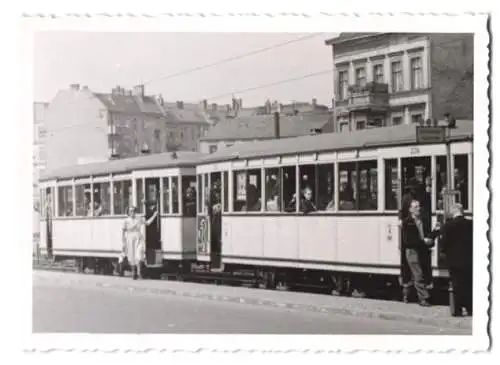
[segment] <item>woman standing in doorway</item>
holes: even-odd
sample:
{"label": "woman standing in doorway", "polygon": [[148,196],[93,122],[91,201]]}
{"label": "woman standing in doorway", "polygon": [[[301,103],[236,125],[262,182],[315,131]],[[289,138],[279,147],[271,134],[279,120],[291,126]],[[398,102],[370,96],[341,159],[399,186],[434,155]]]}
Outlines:
{"label": "woman standing in doorway", "polygon": [[154,221],[158,214],[158,210],[147,220],[143,217],[137,217],[135,207],[129,207],[128,212],[128,216],[125,220],[122,229],[122,248],[122,263],[125,258],[127,259],[132,268],[134,281],[141,276],[141,266],[145,256],[145,244],[142,232],[142,226],[144,225],[149,226]]}

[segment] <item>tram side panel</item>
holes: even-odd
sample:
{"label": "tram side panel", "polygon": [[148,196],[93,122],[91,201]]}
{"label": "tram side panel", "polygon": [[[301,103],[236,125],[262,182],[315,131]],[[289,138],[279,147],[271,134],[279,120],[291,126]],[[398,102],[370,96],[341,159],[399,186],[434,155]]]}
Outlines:
{"label": "tram side panel", "polygon": [[122,246],[122,221],[118,219],[98,218],[100,219],[79,219],[75,220],[63,219],[53,221],[53,247],[54,255],[66,257],[97,257],[118,258],[121,252]]}
{"label": "tram side panel", "polygon": [[293,268],[356,272],[361,273],[398,275],[399,269],[398,233],[394,228],[390,237],[387,237],[386,226],[397,227],[397,219],[371,216],[364,217],[354,216],[347,217],[310,215],[311,216],[262,216],[248,217],[226,216],[223,220],[223,259],[225,263],[236,263],[245,265],[286,267]]}
{"label": "tram side panel", "polygon": [[162,250],[164,260],[170,261],[195,260],[196,256],[196,218],[192,217],[163,217],[161,223]]}

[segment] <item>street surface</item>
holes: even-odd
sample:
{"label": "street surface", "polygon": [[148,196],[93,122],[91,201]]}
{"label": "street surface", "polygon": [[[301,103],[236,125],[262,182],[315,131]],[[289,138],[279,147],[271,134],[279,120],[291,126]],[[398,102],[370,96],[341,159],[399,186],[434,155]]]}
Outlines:
{"label": "street surface", "polygon": [[[470,329],[449,329],[420,324],[404,323],[392,320],[377,319],[322,313],[286,308],[279,308],[220,301],[150,292],[135,291],[126,285],[132,281],[123,277],[121,288],[97,286],[87,275],[78,275],[83,281],[77,285],[70,280],[76,276],[71,274],[52,275],[41,272],[33,272],[33,332],[137,333],[196,333],[201,334],[214,333],[225,334],[229,333],[248,334],[423,334],[470,335]],[[261,291],[264,298],[267,292]]]}

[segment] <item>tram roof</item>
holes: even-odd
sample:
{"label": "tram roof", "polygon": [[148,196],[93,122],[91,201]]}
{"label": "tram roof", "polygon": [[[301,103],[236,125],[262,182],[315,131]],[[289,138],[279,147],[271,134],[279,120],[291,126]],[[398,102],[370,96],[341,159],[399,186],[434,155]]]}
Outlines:
{"label": "tram roof", "polygon": [[[346,133],[330,133],[311,136],[305,136],[241,143],[225,148],[206,156],[202,159],[202,163],[208,163],[221,161],[297,154],[366,148],[375,148],[379,147],[416,144],[416,125],[400,125],[388,127],[368,129]],[[457,128],[450,130],[450,134],[447,140],[455,141],[473,139],[473,120],[457,120]]]}
{"label": "tram roof", "polygon": [[91,176],[96,176],[114,173],[125,173],[133,171],[162,168],[185,167],[191,167],[199,163],[202,154],[197,152],[185,151],[177,151],[175,158],[173,152],[152,154],[144,156],[140,156],[94,163],[75,165],[49,171],[43,171],[39,180],[44,181],[59,179],[64,179]]}

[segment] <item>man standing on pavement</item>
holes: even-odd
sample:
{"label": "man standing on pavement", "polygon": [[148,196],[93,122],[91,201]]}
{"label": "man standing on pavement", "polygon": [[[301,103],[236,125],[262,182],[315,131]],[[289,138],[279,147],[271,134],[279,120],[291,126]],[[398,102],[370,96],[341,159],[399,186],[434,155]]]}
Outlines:
{"label": "man standing on pavement", "polygon": [[[403,302],[408,303],[409,290],[411,286],[412,275],[406,258],[406,254],[404,248],[400,246],[400,251],[401,255],[400,259],[401,265],[401,273],[400,273],[402,292],[402,298]],[[410,184],[406,186],[405,193],[402,198],[401,209],[399,213],[400,226],[407,219],[410,213],[409,210],[411,203],[416,197],[415,187]]]}
{"label": "man standing on pavement", "polygon": [[420,214],[420,202],[417,200],[413,200],[410,205],[409,211],[410,215],[403,221],[402,226],[403,250],[411,272],[415,289],[416,289],[420,306],[430,306],[429,300],[430,296],[426,286],[422,264],[422,259],[428,250],[428,246],[432,244],[432,239],[425,237],[424,223],[422,221]]}
{"label": "man standing on pavement", "polygon": [[452,285],[455,304],[452,316],[462,316],[462,307],[467,310],[468,315],[472,315],[473,298],[472,294],[473,288],[473,224],[472,220],[466,219],[463,214],[463,206],[457,202],[451,208],[452,219],[446,222],[442,229],[442,246],[446,257]]}

